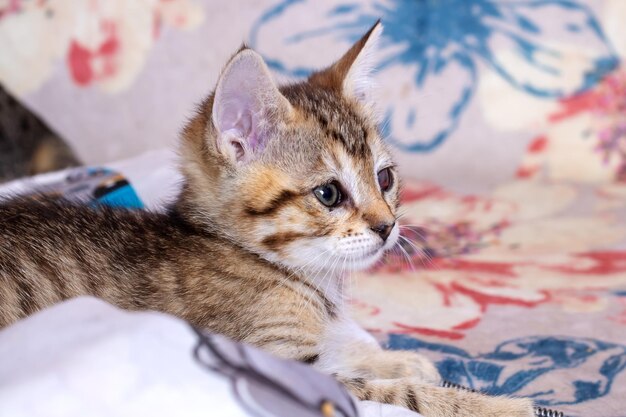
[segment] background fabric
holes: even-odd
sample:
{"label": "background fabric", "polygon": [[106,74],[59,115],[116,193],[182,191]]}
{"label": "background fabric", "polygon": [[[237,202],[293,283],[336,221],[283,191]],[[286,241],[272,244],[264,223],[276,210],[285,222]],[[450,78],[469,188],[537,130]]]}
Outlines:
{"label": "background fabric", "polygon": [[[418,349],[433,358],[446,378],[493,393],[531,396],[541,403],[577,416],[626,417],[626,96],[626,74],[620,64],[626,52],[626,2],[619,0],[420,0],[211,2],[188,0],[150,1],[34,2],[11,0],[0,5],[0,82],[21,97],[73,144],[82,159],[93,165],[175,144],[175,136],[196,103],[213,87],[221,66],[244,38],[265,57],[279,79],[299,77],[334,60],[380,16],[385,26],[378,62],[379,109],[385,122],[381,127],[393,145],[405,179],[403,246],[372,270],[352,276],[355,316],[392,348]],[[131,184],[150,184],[152,174],[169,187],[153,186],[139,196],[147,207],[168,199],[177,187],[168,160],[157,160],[145,171],[137,161],[125,164]]]}
{"label": "background fabric", "polygon": [[9,94],[0,83],[0,183],[21,177],[59,170],[72,166],[76,166],[80,164],[66,143],[35,115]]}
{"label": "background fabric", "polygon": [[238,417],[255,415],[321,417],[325,415],[319,406],[325,402],[348,417],[409,417],[418,415],[407,410],[365,402],[358,404],[337,381],[303,364],[283,360],[251,347],[235,343],[217,335],[199,333],[183,321],[160,313],[123,311],[96,299],[84,297],[64,302],[0,331],[0,415],[16,417],[63,416],[168,416],[172,415]]}
{"label": "background fabric", "polygon": [[[626,51],[625,4],[620,0],[351,0],[226,2],[194,0],[113,0],[103,1],[57,0],[39,1],[5,0],[0,5],[0,83],[22,98],[75,147],[81,159],[90,164],[108,162],[153,149],[174,146],[181,127],[197,103],[213,88],[221,67],[244,40],[264,55],[280,79],[302,76],[333,61],[379,17],[385,25],[378,61],[379,109],[385,121],[383,129],[395,147],[404,175],[466,189],[485,189],[537,168],[526,151],[536,138],[545,137],[551,144],[539,158],[551,165],[548,174],[553,178],[613,179],[624,164],[623,141],[610,140],[624,77],[619,62]],[[589,91],[589,95],[573,100],[580,91]]]}

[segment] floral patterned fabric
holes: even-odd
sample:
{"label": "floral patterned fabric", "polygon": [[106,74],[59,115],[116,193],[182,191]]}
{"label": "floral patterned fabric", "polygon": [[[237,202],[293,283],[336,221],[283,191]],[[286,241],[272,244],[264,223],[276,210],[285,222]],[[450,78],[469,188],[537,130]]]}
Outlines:
{"label": "floral patterned fabric", "polygon": [[504,184],[486,196],[452,193],[432,184],[408,183],[404,195],[404,239],[400,248],[372,271],[353,276],[354,311],[361,322],[369,329],[383,335],[391,347],[420,349],[435,358],[442,373],[447,379],[495,394],[532,396],[540,403],[574,415],[587,416],[624,416],[626,412],[623,396],[626,388],[626,242],[626,185],[611,184],[595,187],[523,179]]}
{"label": "floral patterned fabric", "polygon": [[621,63],[626,53],[626,1],[620,0],[269,0],[251,3],[184,0],[99,1],[80,2],[0,0],[0,82],[20,95],[74,144],[84,160],[94,164],[171,144],[190,107],[210,89],[224,61],[244,38],[258,50],[280,78],[299,78],[336,58],[379,17],[385,25],[377,68],[382,129],[396,153],[404,179],[402,245],[373,270],[351,276],[352,308],[359,321],[393,349],[417,349],[434,359],[446,379],[494,394],[523,395],[573,416],[626,417],[626,159],[626,73]]}
{"label": "floral patterned fabric", "polygon": [[147,53],[166,25],[184,29],[192,28],[201,22],[202,16],[197,5],[187,0],[143,0],[128,2],[123,0],[103,1],[44,1],[4,0],[0,5],[0,39],[4,57],[0,61],[1,80],[17,93],[24,93],[39,88],[50,75],[56,63],[63,59],[73,82],[80,86],[97,85],[107,91],[116,92],[128,87],[145,63]]}

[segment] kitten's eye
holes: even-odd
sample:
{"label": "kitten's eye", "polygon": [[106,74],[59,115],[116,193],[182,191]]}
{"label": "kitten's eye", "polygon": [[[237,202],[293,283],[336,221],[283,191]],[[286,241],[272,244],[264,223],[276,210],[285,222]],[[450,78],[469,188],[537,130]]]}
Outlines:
{"label": "kitten's eye", "polygon": [[385,168],[378,172],[377,176],[379,185],[382,191],[384,192],[388,191],[391,187],[393,183],[393,177],[390,168]]}
{"label": "kitten's eye", "polygon": [[334,207],[338,205],[341,201],[342,197],[341,191],[336,183],[329,183],[316,187],[313,191],[313,193],[322,204],[328,207]]}

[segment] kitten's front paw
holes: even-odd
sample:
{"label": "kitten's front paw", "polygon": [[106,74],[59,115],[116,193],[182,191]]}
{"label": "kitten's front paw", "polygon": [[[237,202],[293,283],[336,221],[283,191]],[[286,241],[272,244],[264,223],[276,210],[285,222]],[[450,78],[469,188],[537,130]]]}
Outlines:
{"label": "kitten's front paw", "polygon": [[442,380],[439,372],[431,360],[420,354],[413,352],[405,352],[397,351],[393,353],[401,354],[401,359],[404,359],[409,369],[408,376],[420,379],[427,383],[437,384]]}
{"label": "kitten's front paw", "polygon": [[[471,392],[459,390],[452,388],[443,388],[437,387],[432,398],[436,398],[431,410],[426,411],[422,414],[426,417],[444,417],[453,415],[457,416],[472,417],[535,417],[533,402],[531,399],[499,396],[492,396],[476,392]],[[446,412],[441,412],[441,410],[451,405],[451,410],[462,410],[461,413],[453,414],[449,414],[450,409]]]}
{"label": "kitten's front paw", "polygon": [[440,375],[433,363],[424,356],[410,351],[381,351],[360,365],[359,367],[364,377],[383,379],[414,378],[418,379],[424,383],[438,384],[440,380]]}
{"label": "kitten's front paw", "polygon": [[405,407],[426,417],[534,417],[533,403],[531,399],[489,396],[479,393],[425,384],[418,378],[366,380],[362,378],[343,378],[339,378],[354,395],[361,400],[371,400]]}
{"label": "kitten's front paw", "polygon": [[484,410],[477,410],[472,414],[467,415],[479,417],[484,416],[491,416],[496,417],[500,416],[515,417],[534,417],[535,415],[532,401],[528,399],[524,398],[494,397],[487,397],[486,406]]}

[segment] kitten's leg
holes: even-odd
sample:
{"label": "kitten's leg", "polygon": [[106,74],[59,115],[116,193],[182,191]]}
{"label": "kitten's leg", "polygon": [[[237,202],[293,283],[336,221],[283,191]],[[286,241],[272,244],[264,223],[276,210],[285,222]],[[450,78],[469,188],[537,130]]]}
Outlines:
{"label": "kitten's leg", "polygon": [[532,400],[496,397],[436,386],[440,381],[440,376],[434,365],[426,358],[414,352],[400,351],[386,351],[380,348],[374,338],[349,319],[330,323],[322,341],[319,360],[314,366],[324,372],[334,374],[360,400],[371,400],[405,407],[421,413],[426,417],[501,417],[533,417]]}
{"label": "kitten's leg", "polygon": [[324,326],[324,322],[319,317],[317,309],[324,306],[317,301],[303,298],[299,293],[283,288],[272,293],[277,299],[266,299],[267,305],[271,307],[267,312],[251,317],[242,318],[240,322],[250,322],[254,323],[244,334],[236,335],[235,339],[245,342],[269,352],[281,358],[290,359],[312,364],[318,360],[320,351],[320,341]]}
{"label": "kitten's leg", "polygon": [[262,326],[246,337],[242,341],[248,343],[279,357],[312,364],[318,360],[319,356],[319,337],[314,331],[306,331],[306,326],[296,326],[288,320],[284,322],[268,322],[266,326]]}
{"label": "kitten's leg", "polygon": [[320,347],[320,357],[316,367],[326,373],[335,374],[357,378],[372,379],[391,379],[407,377],[419,378],[422,382],[435,384],[440,381],[440,375],[431,361],[418,353],[409,351],[391,351],[383,350],[375,339],[352,320],[345,317],[328,325]]}
{"label": "kitten's leg", "polygon": [[369,400],[401,406],[420,413],[427,417],[534,417],[533,402],[529,399],[498,397],[423,384],[421,380],[413,378],[404,378],[392,380],[367,380],[359,378],[342,378],[338,378],[359,400]]}

